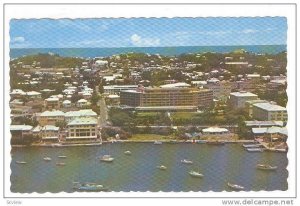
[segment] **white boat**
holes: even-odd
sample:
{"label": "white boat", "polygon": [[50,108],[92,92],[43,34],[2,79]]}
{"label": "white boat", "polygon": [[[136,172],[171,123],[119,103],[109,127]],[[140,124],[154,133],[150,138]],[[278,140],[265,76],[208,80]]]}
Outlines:
{"label": "white boat", "polygon": [[157,145],[161,145],[163,143],[160,141],[155,141],[154,144]]}
{"label": "white boat", "polygon": [[78,191],[93,192],[107,191],[108,189],[109,188],[105,187],[102,185],[94,183],[83,183],[75,182],[73,186],[73,189]]}
{"label": "white boat", "polygon": [[105,155],[101,157],[100,156],[100,161],[107,162],[113,162],[114,158],[109,155]]}
{"label": "white boat", "polygon": [[200,173],[193,170],[188,173],[193,177],[198,177],[199,178],[204,177],[204,175]]}
{"label": "white boat", "polygon": [[273,171],[277,169],[277,166],[273,166],[266,164],[257,164],[256,167],[257,169],[264,170],[268,170]]}
{"label": "white boat", "polygon": [[129,151],[125,151],[124,154],[129,155],[131,155],[131,151],[127,150]]}
{"label": "white boat", "polygon": [[55,164],[58,166],[65,166],[66,164],[67,163],[59,162]]}
{"label": "white boat", "polygon": [[63,155],[59,156],[57,157],[59,158],[67,158],[67,156]]}
{"label": "white boat", "polygon": [[43,159],[46,161],[51,161],[51,158],[49,157],[44,157]]}
{"label": "white boat", "polygon": [[27,164],[27,162],[25,161],[16,161],[17,164]]}
{"label": "white boat", "polygon": [[243,144],[243,147],[246,148],[258,148],[262,146],[258,144],[257,144]]}
{"label": "white boat", "polygon": [[156,167],[161,170],[166,170],[168,168],[166,166],[162,165]]}
{"label": "white boat", "polygon": [[245,149],[249,152],[262,152],[265,150],[262,148],[247,148]]}
{"label": "white boat", "polygon": [[229,182],[227,183],[228,187],[229,187],[234,190],[235,190],[239,191],[244,189],[244,187],[239,185],[230,183]]}
{"label": "white boat", "polygon": [[180,161],[182,162],[180,163],[188,164],[192,164],[194,163],[190,160],[184,159]]}

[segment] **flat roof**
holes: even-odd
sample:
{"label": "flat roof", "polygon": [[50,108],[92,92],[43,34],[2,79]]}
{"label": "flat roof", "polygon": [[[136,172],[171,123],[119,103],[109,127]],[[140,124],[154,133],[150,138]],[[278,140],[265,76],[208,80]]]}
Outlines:
{"label": "flat roof", "polygon": [[228,132],[228,129],[224,128],[214,127],[208,127],[210,128],[206,128],[202,130],[203,132],[210,133],[215,133]]}
{"label": "flat roof", "polygon": [[257,104],[253,104],[253,106],[269,111],[286,111],[288,110],[284,107],[277,105],[269,103],[255,103]]}
{"label": "flat roof", "polygon": [[288,132],[286,127],[271,127],[267,128],[252,128],[252,132],[255,134],[262,134],[266,133],[271,134],[278,133],[286,135],[288,135]]}
{"label": "flat roof", "polygon": [[69,123],[68,122],[68,126],[81,125],[93,125],[98,123],[96,118],[90,117],[79,117],[73,120]]}
{"label": "flat roof", "polygon": [[257,95],[249,92],[234,92],[232,93],[229,94],[235,96],[240,97],[257,97]]}
{"label": "flat roof", "polygon": [[246,126],[283,126],[283,121],[245,121]]}
{"label": "flat roof", "polygon": [[85,110],[72,111],[66,112],[65,115],[67,117],[72,117],[87,116],[97,116],[97,113],[95,112],[91,109],[83,109]]}
{"label": "flat roof", "polygon": [[33,127],[34,126],[28,125],[10,125],[10,131],[30,131]]}
{"label": "flat roof", "polygon": [[39,115],[41,116],[65,116],[65,113],[59,110],[55,111],[44,111],[44,112]]}

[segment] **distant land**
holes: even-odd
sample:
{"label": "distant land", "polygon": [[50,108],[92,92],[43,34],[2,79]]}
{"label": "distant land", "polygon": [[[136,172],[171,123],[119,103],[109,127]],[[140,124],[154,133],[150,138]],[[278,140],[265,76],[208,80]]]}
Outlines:
{"label": "distant land", "polygon": [[226,53],[234,51],[239,49],[243,49],[249,52],[257,53],[276,54],[281,52],[285,52],[287,49],[286,45],[239,45],[235,46],[189,46],[167,47],[132,47],[110,48],[10,48],[10,58],[17,58],[26,55],[31,55],[41,53],[52,53],[67,57],[81,57],[85,58],[104,57],[125,53],[133,52],[137,53],[141,53],[158,54],[166,56],[176,56],[187,53],[200,53],[209,52]]}

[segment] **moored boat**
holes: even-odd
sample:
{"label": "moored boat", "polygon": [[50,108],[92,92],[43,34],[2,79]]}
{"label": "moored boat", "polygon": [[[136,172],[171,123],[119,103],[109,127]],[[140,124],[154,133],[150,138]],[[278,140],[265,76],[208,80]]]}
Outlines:
{"label": "moored boat", "polygon": [[166,170],[168,168],[166,166],[162,165],[156,167],[161,170]]}
{"label": "moored boat", "polygon": [[227,184],[228,186],[229,187],[234,190],[235,190],[239,191],[244,189],[244,187],[240,185],[234,184],[228,182]]}
{"label": "moored boat", "polygon": [[59,162],[55,164],[58,166],[65,166],[66,164],[67,163]]}
{"label": "moored boat", "polygon": [[160,141],[154,141],[154,144],[157,145],[161,145],[163,143]]}
{"label": "moored boat", "polygon": [[249,152],[262,152],[265,150],[262,148],[247,148],[245,149]]}
{"label": "moored boat", "polygon": [[66,158],[68,157],[64,155],[60,155],[60,156],[57,157],[59,158]]}
{"label": "moored boat", "polygon": [[105,187],[102,185],[94,183],[81,183],[75,182],[77,183],[74,183],[73,189],[78,191],[93,192],[107,191],[108,189],[109,188]]}
{"label": "moored boat", "polygon": [[180,163],[188,164],[192,164],[194,163],[190,160],[184,159],[180,161],[182,162]]}
{"label": "moored boat", "polygon": [[256,167],[257,169],[264,170],[268,170],[273,171],[277,169],[277,166],[273,166],[266,164],[257,164]]}
{"label": "moored boat", "polygon": [[52,159],[49,157],[44,157],[43,160],[47,161],[51,161]]}
{"label": "moored boat", "polygon": [[200,173],[193,170],[188,173],[193,177],[198,177],[199,178],[204,177],[204,175]]}
{"label": "moored boat", "polygon": [[104,156],[100,157],[100,161],[107,162],[113,162],[114,158],[109,155],[102,155]]}
{"label": "moored boat", "polygon": [[27,164],[27,162],[25,161],[16,161],[17,164]]}
{"label": "moored boat", "polygon": [[243,144],[243,147],[246,148],[258,148],[262,146],[258,144],[257,144]]}
{"label": "moored boat", "polygon": [[124,154],[129,155],[131,155],[131,151],[127,150],[129,151],[125,151]]}

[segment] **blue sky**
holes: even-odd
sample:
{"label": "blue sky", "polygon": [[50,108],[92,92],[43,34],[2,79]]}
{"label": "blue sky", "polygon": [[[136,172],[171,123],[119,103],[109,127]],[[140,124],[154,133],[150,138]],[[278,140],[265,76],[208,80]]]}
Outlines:
{"label": "blue sky", "polygon": [[73,48],[100,47],[143,47],[186,46],[201,46],[224,45],[273,45],[286,44],[287,32],[287,23],[285,17],[238,18],[219,18],[131,18],[127,19],[123,18],[114,19],[110,18],[92,19],[59,19],[55,20],[47,19],[10,20],[10,48]]}

